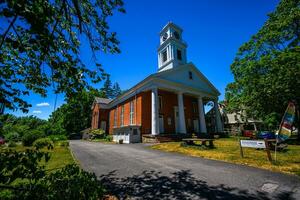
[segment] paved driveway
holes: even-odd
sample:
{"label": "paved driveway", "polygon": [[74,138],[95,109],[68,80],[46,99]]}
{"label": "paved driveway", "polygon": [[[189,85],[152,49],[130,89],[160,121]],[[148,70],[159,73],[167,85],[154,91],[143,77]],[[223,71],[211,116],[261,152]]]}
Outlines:
{"label": "paved driveway", "polygon": [[121,145],[96,143],[81,141],[71,141],[70,146],[76,158],[84,169],[96,173],[101,179],[108,189],[122,199],[229,199],[300,199],[300,180],[297,176],[292,176],[271,172],[250,167],[193,157],[172,153],[168,153],[150,149],[144,144],[125,144]]}

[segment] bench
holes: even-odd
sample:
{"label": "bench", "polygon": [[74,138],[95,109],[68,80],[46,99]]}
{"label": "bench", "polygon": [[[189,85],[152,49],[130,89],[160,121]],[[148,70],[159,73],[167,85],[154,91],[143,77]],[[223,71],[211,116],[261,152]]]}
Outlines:
{"label": "bench", "polygon": [[[201,146],[204,146],[212,148],[213,147],[213,143],[214,139],[210,139],[196,138],[184,138],[186,139],[182,139],[184,145],[196,145],[195,142],[199,141],[201,142]],[[209,143],[207,146],[207,142]]]}
{"label": "bench", "polygon": [[[271,150],[275,150],[276,143],[276,139],[266,139],[266,140],[268,143],[269,147]],[[287,148],[289,146],[285,143],[277,143],[277,150],[280,151],[281,151]]]}

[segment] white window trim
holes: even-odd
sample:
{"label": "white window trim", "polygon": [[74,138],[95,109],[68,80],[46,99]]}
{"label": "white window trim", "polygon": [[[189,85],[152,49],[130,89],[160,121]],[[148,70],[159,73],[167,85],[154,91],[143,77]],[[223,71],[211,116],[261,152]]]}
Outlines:
{"label": "white window trim", "polygon": [[163,102],[163,100],[161,95],[158,95],[159,111],[160,110],[162,110],[163,106],[162,100]]}
{"label": "white window trim", "polygon": [[117,109],[118,109],[117,107],[114,111],[114,117],[113,115],[114,119],[114,123],[113,126],[116,127],[117,127]]}
{"label": "white window trim", "polygon": [[193,113],[197,113],[197,103],[196,102],[192,102]]}
{"label": "white window trim", "polygon": [[124,105],[122,105],[121,108],[120,119],[121,117],[121,122],[120,126],[124,126]]}
{"label": "white window trim", "polygon": [[134,125],[134,101],[131,101],[130,104],[130,125]]}

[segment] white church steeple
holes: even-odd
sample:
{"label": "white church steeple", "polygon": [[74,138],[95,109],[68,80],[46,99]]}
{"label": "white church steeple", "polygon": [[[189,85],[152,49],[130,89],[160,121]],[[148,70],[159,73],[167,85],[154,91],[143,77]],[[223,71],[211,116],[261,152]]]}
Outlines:
{"label": "white church steeple", "polygon": [[162,71],[174,68],[184,64],[187,62],[186,57],[186,50],[187,46],[185,42],[183,42],[182,38],[182,34],[183,30],[178,26],[171,22],[169,22],[162,30],[160,33],[160,45],[158,49],[158,71]]}

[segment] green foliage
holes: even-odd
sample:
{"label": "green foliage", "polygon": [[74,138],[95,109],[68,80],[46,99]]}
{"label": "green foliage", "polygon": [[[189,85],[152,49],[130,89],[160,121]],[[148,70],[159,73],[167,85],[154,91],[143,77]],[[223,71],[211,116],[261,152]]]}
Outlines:
{"label": "green foliage", "polygon": [[69,165],[64,168],[53,173],[46,177],[42,182],[43,185],[47,186],[47,192],[42,194],[46,195],[40,199],[47,199],[49,198],[48,194],[50,194],[50,199],[101,199],[104,193],[104,190],[101,184],[97,179],[96,175],[82,170],[76,165]]}
{"label": "green foliage", "polygon": [[39,130],[37,131],[44,133],[42,134],[47,134],[49,129],[49,123],[45,120],[43,120],[33,116],[23,117],[17,117],[13,115],[10,114],[0,115],[0,121],[3,125],[2,132],[6,139],[9,140],[19,141],[23,136],[26,132],[28,132],[32,130]]}
{"label": "green foliage", "polygon": [[37,149],[43,149],[41,148],[47,147],[48,149],[52,149],[54,148],[54,144],[52,140],[48,138],[40,138],[38,139],[33,142],[33,146]]}
{"label": "green foliage", "polygon": [[9,141],[8,143],[8,147],[13,148],[11,147],[16,147],[17,146],[16,142],[12,141]]}
{"label": "green foliage", "polygon": [[105,81],[103,85],[103,88],[101,88],[101,92],[102,90],[106,98],[113,98],[113,94],[112,83],[110,79],[110,75],[106,75]]}
{"label": "green foliage", "polygon": [[33,181],[39,179],[43,178],[45,175],[44,167],[37,164],[42,161],[42,160],[46,162],[50,159],[49,153],[42,152],[34,150],[28,149],[24,152],[19,152],[11,150],[5,151],[0,151],[0,184],[9,185],[13,183],[16,179],[25,180],[23,179],[29,180],[29,185],[33,184]]}
{"label": "green foliage", "polygon": [[49,121],[52,126],[53,130],[53,134],[57,135],[58,134],[64,134],[69,135],[72,133],[78,133],[83,130],[91,126],[91,118],[92,112],[91,107],[93,103],[95,96],[104,97],[103,92],[97,90],[93,90],[87,91],[83,90],[78,94],[66,99],[67,104],[64,104],[51,114]]}
{"label": "green foliage", "polygon": [[106,98],[113,99],[122,94],[122,91],[118,83],[116,81],[112,86],[112,83],[110,79],[110,76],[108,75],[106,75],[106,78],[104,84],[102,89],[101,87],[101,90],[103,93],[105,97]]}
{"label": "green foliage", "polygon": [[16,142],[20,140],[21,139],[20,135],[16,132],[9,132],[9,133],[5,135],[5,139],[8,141]]}
{"label": "green foliage", "polygon": [[67,137],[64,135],[49,135],[48,138],[54,142],[67,140]]}
{"label": "green foliage", "polygon": [[113,88],[113,97],[115,98],[122,94],[122,91],[118,83],[116,83],[118,82],[114,83]]}
{"label": "green foliage", "polygon": [[89,137],[93,140],[94,139],[103,139],[106,135],[104,130],[100,129],[94,129],[90,131],[89,134],[91,137]]}
{"label": "green foliage", "polygon": [[[113,15],[116,11],[125,12],[122,0],[100,0],[95,1],[83,0],[79,2],[78,0],[60,0],[52,1],[48,0],[28,1],[10,0],[12,1],[0,1],[0,19],[1,23],[0,36],[0,102],[4,102],[6,107],[10,109],[20,108],[24,112],[28,112],[28,109],[31,105],[23,99],[24,95],[29,95],[30,91],[39,94],[43,97],[47,95],[47,88],[54,86],[54,93],[63,93],[70,97],[85,88],[90,88],[91,84],[99,82],[103,77],[103,69],[97,59],[100,52],[111,53],[120,53],[118,46],[119,42],[116,37],[116,33],[109,31],[108,18]],[[95,65],[87,67],[80,56],[80,49],[81,45],[79,38],[85,38],[92,51],[92,57]]]}
{"label": "green foliage", "polygon": [[35,140],[36,140],[45,136],[40,130],[31,130],[29,131],[28,131],[24,134],[22,138],[22,142],[24,146],[31,146]]}
{"label": "green foliage", "polygon": [[105,141],[109,142],[113,141],[113,139],[112,135],[106,135],[104,138]]}
{"label": "green foliage", "polygon": [[54,144],[56,145],[64,147],[68,147],[69,145],[69,141],[59,141]]}
{"label": "green foliage", "polygon": [[278,125],[289,101],[294,100],[300,103],[300,46],[299,48],[300,40],[299,28],[300,26],[300,5],[299,0],[282,0],[273,13],[269,14],[269,18],[258,32],[247,42],[240,47],[235,59],[231,66],[234,77],[234,82],[229,84],[226,89],[226,100],[228,104],[227,108],[229,111],[246,110],[248,117],[254,117],[264,120],[268,125],[273,127]]}
{"label": "green foliage", "polygon": [[100,183],[97,179],[96,175],[82,170],[77,165],[69,165],[59,170],[57,170],[51,173],[46,173],[44,166],[38,164],[42,162],[47,163],[50,158],[49,153],[41,152],[37,150],[29,150],[29,149],[24,152],[19,152],[10,150],[8,151],[0,152],[0,188],[6,188],[6,190],[1,190],[0,195],[1,199],[22,199],[26,200],[37,199],[43,200],[68,199],[101,199],[105,191]]}

